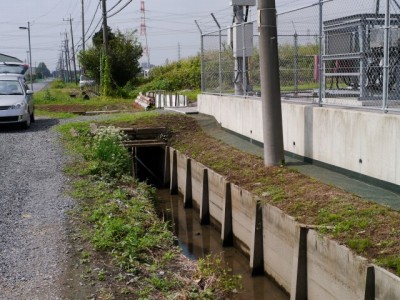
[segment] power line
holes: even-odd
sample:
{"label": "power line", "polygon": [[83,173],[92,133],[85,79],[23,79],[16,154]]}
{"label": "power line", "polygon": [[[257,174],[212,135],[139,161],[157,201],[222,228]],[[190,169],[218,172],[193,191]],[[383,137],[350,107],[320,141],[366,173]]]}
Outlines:
{"label": "power line", "polygon": [[132,1],[133,0],[129,0],[124,6],[114,13],[108,16],[108,18],[110,18],[114,16],[120,12],[129,5]]}
{"label": "power line", "polygon": [[[90,24],[85,33],[85,37],[86,36],[90,29],[96,16],[98,10],[100,6],[100,1],[97,6],[94,14],[90,23]],[[85,42],[87,40],[86,38]],[[96,27],[98,26],[97,24]]]}
{"label": "power line", "polygon": [[122,2],[122,0],[119,0],[116,4],[107,11],[107,13],[111,12],[112,10]]}

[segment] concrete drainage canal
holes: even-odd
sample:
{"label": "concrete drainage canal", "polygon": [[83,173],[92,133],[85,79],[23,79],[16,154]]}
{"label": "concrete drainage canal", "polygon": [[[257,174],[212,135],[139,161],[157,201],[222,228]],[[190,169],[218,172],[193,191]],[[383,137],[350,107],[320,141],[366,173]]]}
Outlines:
{"label": "concrete drainage canal", "polygon": [[228,269],[231,269],[234,274],[239,274],[242,276],[243,292],[237,295],[236,299],[260,299],[283,300],[289,299],[289,295],[285,292],[276,284],[266,276],[261,275],[257,276],[252,276],[252,271],[249,265],[249,258],[235,247],[223,247],[220,228],[212,225],[201,225],[201,222],[198,207],[190,208],[185,208],[184,201],[182,195],[171,195],[171,190],[164,187],[169,184],[168,180],[170,171],[168,166],[166,166],[166,147],[160,136],[164,134],[166,128],[154,128],[150,129],[139,129],[125,130],[131,139],[126,145],[130,150],[134,160],[132,172],[139,180],[144,181],[157,187],[158,205],[158,212],[165,220],[171,222],[171,229],[177,237],[184,254],[191,259],[195,260],[206,256],[209,254],[221,254],[222,257]]}

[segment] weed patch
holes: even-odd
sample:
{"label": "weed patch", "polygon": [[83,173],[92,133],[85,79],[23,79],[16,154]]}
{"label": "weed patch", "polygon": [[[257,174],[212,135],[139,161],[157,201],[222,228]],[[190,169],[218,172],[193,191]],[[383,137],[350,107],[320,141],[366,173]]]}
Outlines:
{"label": "weed patch", "polygon": [[[80,201],[78,208],[71,213],[71,218],[79,221],[82,239],[87,246],[81,251],[80,264],[85,265],[85,270],[82,277],[88,285],[94,285],[98,288],[96,296],[102,299],[141,299],[220,299],[230,295],[239,289],[226,271],[220,270],[220,266],[205,260],[208,264],[208,268],[198,268],[196,263],[186,258],[176,244],[175,238],[168,228],[168,224],[158,218],[153,204],[155,189],[147,184],[138,182],[129,176],[125,163],[129,157],[127,151],[120,143],[124,137],[114,126],[97,127],[84,122],[60,126],[64,141],[76,160],[68,168],[67,172],[73,179],[71,195]],[[207,286],[203,285],[207,281]]]}

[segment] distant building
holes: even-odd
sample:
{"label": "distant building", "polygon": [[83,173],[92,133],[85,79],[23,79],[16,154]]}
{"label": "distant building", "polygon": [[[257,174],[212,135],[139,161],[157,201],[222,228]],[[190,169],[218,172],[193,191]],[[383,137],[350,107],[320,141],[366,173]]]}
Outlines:
{"label": "distant building", "polygon": [[0,62],[24,62],[19,59],[15,57],[0,53]]}
{"label": "distant building", "polygon": [[156,65],[150,64],[150,65],[145,62],[143,62],[142,64],[141,62],[141,67],[143,76],[146,78],[148,77],[149,73],[155,66]]}

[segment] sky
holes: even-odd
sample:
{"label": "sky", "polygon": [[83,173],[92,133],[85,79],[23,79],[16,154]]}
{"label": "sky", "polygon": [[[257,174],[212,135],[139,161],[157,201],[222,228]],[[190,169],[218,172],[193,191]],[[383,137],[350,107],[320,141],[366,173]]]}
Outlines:
{"label": "sky", "polygon": [[[211,15],[212,12],[223,29],[232,23],[233,11],[229,0],[144,0],[145,6],[145,14],[141,12],[141,0],[106,0],[107,10],[111,10],[108,14],[108,24],[114,31],[118,29],[124,32],[128,30],[137,30],[138,38],[142,45],[146,46],[146,37],[140,34],[141,25],[145,21],[150,63],[156,65],[162,65],[169,61],[175,61],[181,58],[195,55],[200,49],[200,33],[195,23],[195,19],[203,32],[217,31],[217,26]],[[27,27],[30,22],[32,57],[33,66],[43,61],[51,71],[55,70],[58,63],[66,32],[71,46],[70,22],[68,21],[71,17],[75,48],[80,51],[82,43],[82,12],[81,8],[82,0],[13,0],[6,3],[0,11],[0,53],[14,56],[24,61],[27,60],[29,47],[27,30],[18,29],[22,26]],[[318,6],[295,13],[278,15],[278,31],[284,34],[292,34],[294,29],[312,34],[318,30]],[[325,14],[335,16],[354,14],[356,10],[373,11],[375,0],[334,0],[326,5]],[[84,18],[86,37],[90,36],[100,29],[101,7],[96,10],[101,1],[97,0],[83,0],[84,6]],[[276,0],[276,6],[278,14],[318,2],[318,0]],[[257,10],[254,6],[250,11],[250,20],[256,20]],[[147,62],[146,55],[140,61]],[[91,38],[85,45],[90,46]]]}

